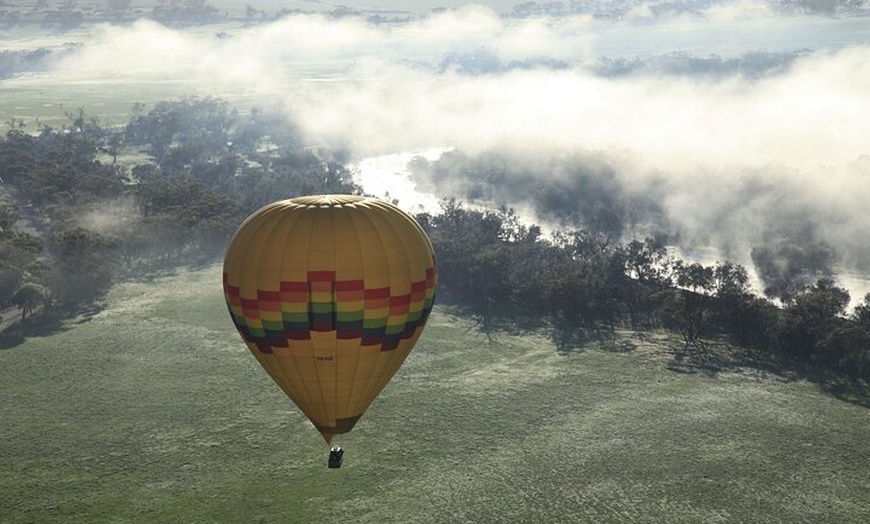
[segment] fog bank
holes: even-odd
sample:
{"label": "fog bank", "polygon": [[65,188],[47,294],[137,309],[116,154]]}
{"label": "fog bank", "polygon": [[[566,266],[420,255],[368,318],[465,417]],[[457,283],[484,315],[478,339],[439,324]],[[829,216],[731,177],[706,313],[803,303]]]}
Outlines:
{"label": "fog bank", "polygon": [[[861,16],[821,17],[781,13],[762,1],[709,3],[691,12],[642,4],[614,19],[582,14],[505,19],[489,8],[471,5],[399,24],[371,24],[360,18],[333,19],[319,15],[295,15],[261,25],[224,27],[219,37],[213,29],[176,30],[146,20],[124,27],[104,25],[92,29],[79,47],[58,56],[49,72],[0,80],[5,87],[21,89],[34,104],[46,89],[112,90],[113,96],[128,96],[130,104],[160,93],[210,95],[250,105],[281,103],[315,145],[345,148],[356,158],[453,147],[470,156],[498,150],[526,159],[575,154],[593,156],[611,167],[621,188],[629,193],[658,191],[669,223],[682,240],[693,245],[709,244],[737,254],[776,231],[781,237],[810,223],[811,235],[832,245],[842,263],[866,270],[870,265],[870,216],[863,208],[870,180],[870,44],[866,30],[869,18]],[[502,191],[504,203],[522,205],[525,195]],[[545,180],[568,175],[540,170],[533,175]]]}

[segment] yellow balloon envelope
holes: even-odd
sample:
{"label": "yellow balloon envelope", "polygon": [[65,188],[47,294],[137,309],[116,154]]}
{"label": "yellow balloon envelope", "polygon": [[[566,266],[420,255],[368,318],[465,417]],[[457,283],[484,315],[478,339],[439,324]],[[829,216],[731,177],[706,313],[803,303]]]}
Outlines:
{"label": "yellow balloon envelope", "polygon": [[223,285],[229,312],[245,343],[267,372],[310,420],[329,444],[334,434],[349,432],[406,358],[419,337],[431,311],[438,277],[431,243],[417,222],[394,205],[374,198],[345,195],[302,197],[276,202],[256,211],[242,224],[230,243],[224,262]]}

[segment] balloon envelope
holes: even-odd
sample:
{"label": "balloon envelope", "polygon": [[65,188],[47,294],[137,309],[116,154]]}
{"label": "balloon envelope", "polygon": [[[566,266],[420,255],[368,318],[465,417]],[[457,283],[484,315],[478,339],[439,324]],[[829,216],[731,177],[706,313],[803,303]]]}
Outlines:
{"label": "balloon envelope", "polygon": [[437,279],[434,253],[428,237],[412,217],[391,204],[373,198],[345,195],[329,195],[297,198],[271,203],[248,217],[233,237],[224,260],[223,283],[226,301],[235,326],[260,364],[317,428],[328,443],[338,433],[348,433],[403,362],[421,334],[432,307]]}

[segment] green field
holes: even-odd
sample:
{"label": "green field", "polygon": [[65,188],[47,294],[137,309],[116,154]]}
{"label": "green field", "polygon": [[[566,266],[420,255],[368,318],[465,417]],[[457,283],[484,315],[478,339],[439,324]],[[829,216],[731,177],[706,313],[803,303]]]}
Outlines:
{"label": "green field", "polygon": [[116,286],[104,311],[0,353],[0,523],[99,522],[397,522],[693,522],[864,523],[870,521],[870,410],[823,395],[814,385],[747,370],[713,375],[669,372],[665,340],[620,353],[591,348],[560,356],[544,338],[502,336],[490,343],[469,333],[467,323],[438,307],[415,352],[352,433],[337,439],[347,450],[342,470],[325,468],[327,448],[320,437],[262,372],[234,331],[222,301],[218,266],[149,282]]}

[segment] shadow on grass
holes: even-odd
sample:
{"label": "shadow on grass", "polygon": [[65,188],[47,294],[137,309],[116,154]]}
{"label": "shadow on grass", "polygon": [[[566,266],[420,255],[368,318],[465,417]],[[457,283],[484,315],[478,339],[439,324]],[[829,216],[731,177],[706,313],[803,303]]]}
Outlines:
{"label": "shadow on grass", "polygon": [[595,326],[591,327],[561,326],[554,325],[549,328],[548,338],[556,345],[557,352],[564,354],[586,350],[592,348],[615,353],[628,353],[636,350],[638,346],[635,341],[619,337],[614,330],[608,328]]}
{"label": "shadow on grass", "polygon": [[742,366],[742,363],[726,350],[702,341],[697,341],[685,345],[674,351],[672,360],[666,366],[667,370],[683,374],[698,374],[710,377],[716,377],[720,372],[734,371]]}
{"label": "shadow on grass", "polygon": [[859,405],[870,409],[870,385],[865,381],[849,378],[839,377],[820,382],[820,388],[825,392],[840,400]]}
{"label": "shadow on grass", "polygon": [[34,338],[54,335],[68,330],[76,325],[88,322],[97,314],[103,310],[103,306],[99,304],[89,304],[89,305],[73,309],[60,308],[44,311],[37,315],[29,317],[12,325],[0,333],[0,350],[6,350],[19,346],[29,338]]}
{"label": "shadow on grass", "polygon": [[222,263],[225,247],[217,254],[211,254],[210,250],[202,254],[190,254],[180,255],[166,259],[146,259],[140,260],[126,269],[122,278],[122,282],[153,283],[165,278],[174,277],[185,271],[192,272],[204,270]]}
{"label": "shadow on grass", "polygon": [[804,380],[817,384],[821,391],[843,401],[858,405],[870,409],[870,382],[862,379],[834,373],[829,370],[813,368],[805,364],[797,363],[789,368],[796,380]]}
{"label": "shadow on grass", "polygon": [[485,338],[490,343],[496,342],[499,334],[524,335],[543,335],[552,342],[557,352],[563,355],[591,350],[596,350],[615,353],[648,352],[669,371],[681,374],[692,374],[713,378],[725,373],[756,373],[786,382],[804,380],[818,385],[822,391],[843,401],[870,408],[870,383],[788,362],[767,353],[742,347],[727,340],[698,340],[688,344],[675,334],[659,330],[615,329],[601,325],[589,327],[567,322],[545,324],[536,319],[501,316],[482,319],[468,308],[454,302],[442,301],[439,307],[446,313],[470,320],[468,332]]}
{"label": "shadow on grass", "polygon": [[777,360],[767,355],[749,352],[742,348],[737,348],[724,344],[706,342],[693,346],[688,346],[674,353],[673,359],[666,365],[666,369],[680,374],[698,374],[714,378],[721,373],[731,373],[743,370],[751,370],[769,374],[787,382],[802,380],[816,384],[821,391],[843,401],[870,408],[870,385],[867,381],[835,373],[829,370],[816,368],[806,363]]}

